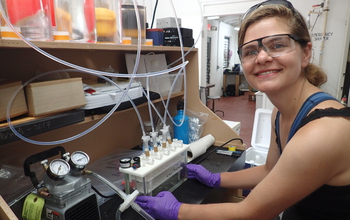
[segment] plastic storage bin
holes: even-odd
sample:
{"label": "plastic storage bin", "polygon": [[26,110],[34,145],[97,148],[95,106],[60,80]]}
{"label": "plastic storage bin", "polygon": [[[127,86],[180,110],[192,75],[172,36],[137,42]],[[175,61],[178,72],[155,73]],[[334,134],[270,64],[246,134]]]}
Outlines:
{"label": "plastic storage bin", "polygon": [[266,163],[267,155],[270,143],[271,121],[271,116],[272,110],[268,109],[262,109],[260,108],[255,111],[255,113],[251,143],[251,147],[246,150],[246,156],[245,163],[253,166],[257,166],[262,165]]}

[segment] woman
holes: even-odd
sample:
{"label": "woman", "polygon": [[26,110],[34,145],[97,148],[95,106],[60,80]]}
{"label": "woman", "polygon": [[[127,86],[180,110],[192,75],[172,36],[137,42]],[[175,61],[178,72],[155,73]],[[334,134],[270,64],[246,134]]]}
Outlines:
{"label": "woman", "polygon": [[266,164],[261,166],[235,172],[214,174],[197,165],[188,165],[189,178],[196,178],[203,183],[213,187],[253,189],[249,195],[240,203],[229,203],[198,205],[183,204],[179,202],[168,192],[161,192],[155,197],[139,196],[136,202],[153,216],[162,219],[271,219],[284,212],[282,219],[350,219],[350,137],[349,133],[350,123],[350,111],[336,100],[321,91],[319,86],[327,80],[325,74],[315,66],[310,63],[312,46],[306,24],[300,13],[295,10],[290,2],[282,0],[270,0],[254,6],[245,14],[239,33],[239,54],[246,79],[252,87],[267,94],[273,104],[271,141]]}

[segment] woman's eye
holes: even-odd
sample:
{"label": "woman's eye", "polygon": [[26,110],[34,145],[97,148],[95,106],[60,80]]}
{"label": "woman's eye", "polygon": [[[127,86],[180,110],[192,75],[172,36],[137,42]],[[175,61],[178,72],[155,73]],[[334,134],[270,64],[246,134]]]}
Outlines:
{"label": "woman's eye", "polygon": [[258,54],[258,50],[256,49],[248,49],[250,50],[245,50],[243,54],[245,56],[243,57],[252,56]]}
{"label": "woman's eye", "polygon": [[277,43],[273,45],[272,49],[280,49],[285,47],[285,45],[281,43]]}

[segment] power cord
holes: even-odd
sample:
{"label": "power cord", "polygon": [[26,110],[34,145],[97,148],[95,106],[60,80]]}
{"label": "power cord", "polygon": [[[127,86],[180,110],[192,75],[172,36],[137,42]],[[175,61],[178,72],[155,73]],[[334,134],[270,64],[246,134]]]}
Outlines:
{"label": "power cord", "polygon": [[157,8],[158,4],[158,0],[156,0],[156,2],[154,8],[152,19],[151,27],[150,27],[152,30],[153,26],[154,21]]}
{"label": "power cord", "polygon": [[216,151],[220,148],[224,146],[230,142],[236,140],[240,140],[242,143],[243,145],[243,140],[240,138],[234,138],[232,139],[231,139],[223,144],[217,147],[210,151],[202,158],[198,161],[197,160],[196,164],[202,163],[201,162],[206,159],[209,155]]}

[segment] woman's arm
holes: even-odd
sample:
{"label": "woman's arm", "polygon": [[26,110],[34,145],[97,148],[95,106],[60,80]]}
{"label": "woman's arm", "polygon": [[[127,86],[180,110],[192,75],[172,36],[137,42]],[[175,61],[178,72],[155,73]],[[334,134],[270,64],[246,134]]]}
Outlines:
{"label": "woman's arm", "polygon": [[[344,130],[349,126],[349,122],[343,123],[338,123],[340,119],[323,118],[318,120],[311,122],[298,131],[286,146],[280,158],[276,164],[266,177],[260,182],[242,202],[238,203],[234,203],[198,205],[181,204],[178,215],[179,219],[271,219],[287,208],[299,201],[323,185],[329,183],[340,183],[345,185],[350,183],[345,181],[341,182],[333,182],[337,179],[342,180],[338,176],[345,172],[349,172],[349,163],[344,154],[350,155],[350,151],[349,147],[350,139]],[[232,178],[231,182],[236,182],[242,180]]]}

